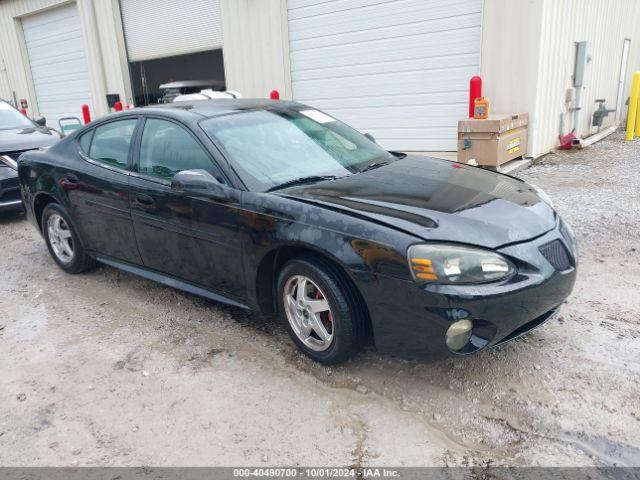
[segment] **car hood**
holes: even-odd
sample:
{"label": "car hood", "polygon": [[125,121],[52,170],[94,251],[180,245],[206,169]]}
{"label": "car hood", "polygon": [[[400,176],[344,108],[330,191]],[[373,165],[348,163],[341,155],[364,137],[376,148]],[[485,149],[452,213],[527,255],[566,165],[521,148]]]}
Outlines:
{"label": "car hood", "polygon": [[61,139],[57,132],[42,128],[32,127],[34,128],[6,129],[0,129],[0,153],[39,148],[53,145]]}
{"label": "car hood", "polygon": [[363,173],[311,185],[291,187],[278,192],[282,195],[299,200],[350,213],[406,232],[426,240],[458,242],[492,248],[534,238],[554,228],[556,221],[554,210],[537,195],[534,188],[517,179],[478,168],[444,160],[420,156],[409,156],[388,165]]}

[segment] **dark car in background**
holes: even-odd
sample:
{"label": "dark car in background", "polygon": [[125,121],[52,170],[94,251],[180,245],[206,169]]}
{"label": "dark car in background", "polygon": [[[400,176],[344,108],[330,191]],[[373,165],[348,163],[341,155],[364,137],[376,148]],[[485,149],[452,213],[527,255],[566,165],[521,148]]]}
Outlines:
{"label": "dark car in background", "polygon": [[22,114],[7,102],[0,100],[0,212],[18,210],[23,209],[19,188],[17,170],[17,161],[19,156],[26,151],[51,146],[59,140],[60,136],[56,131],[45,126],[45,119],[41,117],[34,121]]}
{"label": "dark car in background", "polygon": [[369,138],[322,112],[297,103],[250,100],[214,100],[137,109],[105,117],[73,133],[48,150],[25,153],[18,164],[21,188],[28,215],[43,235],[53,259],[65,272],[78,273],[90,268],[96,261],[227,304],[279,315],[297,346],[317,362],[336,363],[353,356],[371,336],[380,350],[408,357],[431,358],[468,355],[513,339],[550,319],[572,290],[576,276],[576,248],[570,227],[558,216],[544,193],[516,178],[449,161],[386,151]]}

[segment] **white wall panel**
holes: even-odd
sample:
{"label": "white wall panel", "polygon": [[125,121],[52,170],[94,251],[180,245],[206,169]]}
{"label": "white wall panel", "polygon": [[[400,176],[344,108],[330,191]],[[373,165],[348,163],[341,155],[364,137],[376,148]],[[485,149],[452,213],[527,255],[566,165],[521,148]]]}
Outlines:
{"label": "white wall panel", "polygon": [[[564,118],[565,134],[575,127],[578,136],[586,137],[597,131],[590,125],[596,99],[606,98],[608,108],[615,108],[624,39],[631,38],[631,44],[624,99],[628,99],[631,71],[640,70],[640,3],[636,0],[534,0],[526,1],[492,0],[485,3],[482,60],[482,74],[484,82],[484,93],[489,97],[492,110],[503,112],[526,111],[530,112],[530,134],[528,154],[537,157],[557,148],[561,114]],[[575,42],[588,41],[591,45],[591,57],[589,79],[582,96],[582,111],[579,125],[573,125],[573,115],[567,111],[565,100],[566,91],[571,88],[575,57]],[[605,121],[604,126],[612,125],[616,120],[612,113]]]}
{"label": "white wall panel", "polygon": [[222,48],[222,31],[219,0],[191,0],[187,3],[170,0],[121,0],[120,4],[129,60],[139,61]]}
{"label": "white wall panel", "polygon": [[[125,102],[130,98],[129,79],[117,0],[79,0],[72,2],[65,0],[1,0],[0,5],[0,54],[4,59],[4,72],[0,60],[0,96],[11,99],[14,92],[17,99],[24,98],[29,102],[28,114],[34,115],[39,113],[34,84],[29,65],[29,56],[25,42],[22,20],[32,16],[47,12],[62,6],[76,6],[79,16],[86,61],[91,93],[88,104],[96,117],[108,113],[105,96],[108,93],[118,93]],[[80,105],[76,105],[72,115],[81,116]],[[63,90],[59,88],[58,95],[66,95]]]}
{"label": "white wall panel", "polygon": [[[561,113],[564,109],[565,91],[572,86],[573,67],[575,56],[574,42],[585,41],[590,42],[591,54],[588,82],[582,93],[582,111],[578,125],[573,125],[571,113],[564,116],[567,131],[575,127],[578,136],[586,137],[596,132],[596,128],[591,126],[592,115],[596,107],[595,99],[607,99],[607,108],[615,108],[624,39],[631,38],[629,69],[626,84],[630,85],[631,71],[640,69],[640,2],[624,0],[561,0],[544,0],[543,23],[539,81],[535,114],[537,119],[535,136],[532,147],[536,156],[556,148]],[[615,123],[615,115],[611,114],[605,120],[603,128]]]}
{"label": "white wall panel", "polygon": [[223,28],[225,76],[227,88],[240,91],[245,97],[267,98],[271,90],[278,90],[282,99],[291,99],[291,84],[286,0],[221,0],[221,9]]}
{"label": "white wall panel", "polygon": [[62,6],[22,18],[23,33],[39,112],[46,117],[49,126],[57,127],[58,118],[75,116],[81,105],[91,103],[91,89],[79,16],[75,3]]}
{"label": "white wall panel", "polygon": [[479,73],[482,12],[482,0],[404,0],[386,1],[340,0],[330,1],[308,0],[288,0],[289,38],[293,99],[320,108],[363,131],[372,133],[382,146],[403,150],[455,150],[457,121],[465,115],[468,83],[470,77]]}

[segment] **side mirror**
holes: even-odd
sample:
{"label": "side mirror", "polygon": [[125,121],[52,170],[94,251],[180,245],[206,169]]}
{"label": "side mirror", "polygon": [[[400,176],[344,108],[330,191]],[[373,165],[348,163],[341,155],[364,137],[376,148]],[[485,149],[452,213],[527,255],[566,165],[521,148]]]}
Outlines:
{"label": "side mirror", "polygon": [[39,126],[44,127],[46,126],[46,118],[42,116],[38,116],[40,117],[34,117],[33,120],[35,124]]}
{"label": "side mirror", "polygon": [[377,143],[374,137],[374,136],[369,133],[364,133],[364,136],[374,143]]}
{"label": "side mirror", "polygon": [[63,135],[63,137],[82,127],[82,123],[78,117],[65,117],[58,120],[58,124]]}
{"label": "side mirror", "polygon": [[228,200],[230,197],[230,188],[222,184],[207,171],[199,169],[193,170],[186,170],[178,172],[173,178],[171,182],[171,189],[172,193],[187,195],[202,196],[217,200]]}

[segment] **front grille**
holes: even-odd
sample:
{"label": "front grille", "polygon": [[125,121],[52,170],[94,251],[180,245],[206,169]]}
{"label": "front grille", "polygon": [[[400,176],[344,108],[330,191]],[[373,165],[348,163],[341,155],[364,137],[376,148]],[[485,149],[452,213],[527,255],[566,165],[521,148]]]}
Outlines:
{"label": "front grille", "polygon": [[539,247],[540,252],[551,265],[557,270],[563,271],[571,267],[571,262],[565,247],[560,240],[555,240]]}

